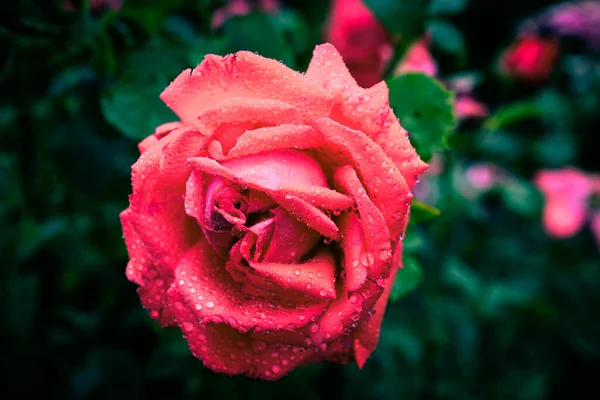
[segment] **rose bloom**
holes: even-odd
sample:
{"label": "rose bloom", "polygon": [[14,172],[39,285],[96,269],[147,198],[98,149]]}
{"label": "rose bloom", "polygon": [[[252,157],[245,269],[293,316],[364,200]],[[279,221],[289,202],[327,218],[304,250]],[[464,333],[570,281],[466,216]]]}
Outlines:
{"label": "rose bloom", "polygon": [[359,0],[333,0],[331,4],[330,15],[327,23],[326,36],[327,41],[336,47],[344,59],[352,75],[360,86],[369,87],[379,82],[392,56],[393,50],[386,32],[370,10]]}
{"label": "rose bloom", "polygon": [[160,96],[181,120],[163,125],[138,145],[142,154],[132,168],[132,191],[129,207],[120,214],[130,260],[127,267],[127,278],[139,285],[138,294],[151,316],[165,326],[179,326],[193,354],[213,371],[275,380],[300,365],[328,360],[345,363],[354,359],[361,368],[377,345],[384,309],[402,257],[401,238],[407,225],[413,185],[428,165],[421,161],[389,106],[387,86],[383,81],[369,89],[358,87],[333,45],[318,45],[306,74],[296,73],[280,63],[245,51],[223,57],[208,55],[196,69],[183,71]]}
{"label": "rose bloom", "polygon": [[571,237],[577,233],[584,225],[588,216],[588,201],[594,191],[594,180],[584,173],[574,168],[565,168],[560,170],[542,170],[534,177],[534,182],[545,198],[546,202],[543,213],[543,221],[544,227],[548,234],[554,237],[561,238]]}
{"label": "rose bloom", "polygon": [[559,49],[557,40],[553,38],[544,38],[533,35],[521,35],[516,42],[505,51],[501,57],[500,66],[503,73],[510,77],[525,81],[529,81],[535,83],[546,80],[551,74],[554,64],[557,59]]}

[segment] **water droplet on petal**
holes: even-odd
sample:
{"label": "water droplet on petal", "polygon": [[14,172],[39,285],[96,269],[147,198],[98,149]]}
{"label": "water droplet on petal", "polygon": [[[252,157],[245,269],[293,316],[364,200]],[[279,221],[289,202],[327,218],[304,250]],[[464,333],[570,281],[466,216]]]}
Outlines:
{"label": "water droplet on petal", "polygon": [[314,323],[310,325],[310,332],[315,333],[317,333],[319,331],[320,327],[318,323]]}
{"label": "water droplet on petal", "polygon": [[206,307],[209,308],[209,309],[214,307],[215,305],[213,301],[207,301],[206,303]]}

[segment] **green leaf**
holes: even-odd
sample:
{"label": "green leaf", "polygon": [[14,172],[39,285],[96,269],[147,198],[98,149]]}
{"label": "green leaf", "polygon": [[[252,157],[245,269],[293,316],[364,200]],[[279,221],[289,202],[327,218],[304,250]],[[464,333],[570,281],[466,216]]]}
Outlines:
{"label": "green leaf", "polygon": [[371,9],[376,17],[383,25],[388,33],[399,35],[402,40],[406,42],[421,36],[424,31],[427,12],[426,2],[422,0],[365,0],[365,4]]}
{"label": "green leaf", "polygon": [[523,215],[535,217],[539,214],[542,207],[542,199],[540,194],[530,182],[524,179],[514,178],[504,182],[501,187],[501,194],[504,202],[508,208],[516,213]]}
{"label": "green leaf", "polygon": [[430,5],[429,9],[430,13],[435,14],[457,14],[461,12],[465,9],[468,4],[468,0],[433,0]]}
{"label": "green leaf", "polygon": [[447,142],[454,129],[455,123],[455,117],[453,111],[454,94],[446,89],[439,81],[420,73],[409,73],[394,78],[389,81],[390,97],[390,104],[401,123],[409,132],[411,141],[419,154],[425,161],[429,160],[434,153],[448,148]]}
{"label": "green leaf", "polygon": [[403,260],[403,266],[397,273],[390,296],[390,301],[395,302],[399,300],[417,288],[423,279],[423,272],[421,266],[416,258],[409,256],[405,256]]}
{"label": "green leaf", "polygon": [[138,141],[150,135],[158,125],[178,119],[174,113],[160,100],[159,96],[172,80],[188,66],[185,48],[180,43],[158,38],[142,50],[132,54],[127,63],[120,79],[106,89],[101,99],[102,110],[106,120],[125,135],[134,140]]}
{"label": "green leaf", "polygon": [[428,205],[416,200],[412,200],[411,208],[410,223],[417,223],[425,221],[440,215],[442,211],[432,206]]}
{"label": "green leaf", "polygon": [[159,98],[160,93],[169,84],[165,80],[146,86],[142,84],[121,82],[116,85],[102,97],[101,102],[102,109],[106,120],[125,135],[134,140],[139,141],[153,133],[157,126],[177,119],[174,113],[167,108]]}
{"label": "green leaf", "polygon": [[488,117],[483,124],[483,127],[488,130],[498,130],[527,119],[535,119],[540,118],[541,112],[538,103],[535,101],[524,101],[508,105],[501,108]]}
{"label": "green leaf", "polygon": [[295,57],[293,52],[283,36],[282,30],[277,28],[274,23],[271,16],[266,14],[257,12],[242,16],[235,16],[227,20],[224,25],[225,34],[229,39],[232,47],[231,52],[242,50],[253,51],[265,57],[279,60],[292,69],[295,65]]}
{"label": "green leaf", "polygon": [[433,44],[446,52],[453,54],[457,54],[459,57],[461,62],[465,62],[466,52],[466,45],[462,34],[455,26],[448,22],[443,20],[432,20],[427,24],[428,30],[431,34]]}

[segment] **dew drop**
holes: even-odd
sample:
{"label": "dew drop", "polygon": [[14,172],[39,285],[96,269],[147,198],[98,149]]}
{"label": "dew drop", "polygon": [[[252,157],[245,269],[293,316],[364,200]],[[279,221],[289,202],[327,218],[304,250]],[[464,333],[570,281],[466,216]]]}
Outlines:
{"label": "dew drop", "polygon": [[277,365],[273,365],[271,369],[272,369],[273,373],[278,374],[280,372],[281,368]]}
{"label": "dew drop", "polygon": [[207,301],[206,303],[206,307],[210,309],[214,307],[215,305],[213,301]]}
{"label": "dew drop", "polygon": [[258,352],[262,352],[266,350],[267,349],[267,345],[265,342],[261,341],[253,341],[252,343],[252,347],[253,351]]}
{"label": "dew drop", "polygon": [[320,327],[318,323],[314,323],[310,325],[310,332],[315,333],[317,333],[319,331]]}
{"label": "dew drop", "polygon": [[193,330],[193,324],[187,321],[185,321],[184,323],[183,321],[182,327],[184,332],[189,332]]}

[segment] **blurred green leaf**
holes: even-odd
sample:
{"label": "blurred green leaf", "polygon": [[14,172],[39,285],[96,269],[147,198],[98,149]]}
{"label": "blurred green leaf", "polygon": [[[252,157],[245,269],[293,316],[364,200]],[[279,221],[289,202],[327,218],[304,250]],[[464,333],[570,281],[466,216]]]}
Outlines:
{"label": "blurred green leaf", "polygon": [[154,33],[160,29],[164,20],[168,17],[168,12],[181,5],[184,0],[171,0],[167,1],[161,0],[126,0],[121,11],[122,15],[135,21],[150,33]]}
{"label": "blurred green leaf", "polygon": [[295,58],[292,49],[286,41],[281,30],[278,30],[275,26],[273,17],[263,13],[256,12],[246,15],[232,17],[225,22],[224,27],[225,33],[230,42],[232,52],[243,50],[252,51],[257,53],[264,57],[276,59],[282,62],[291,68],[295,68]]}
{"label": "blurred green leaf", "polygon": [[461,12],[465,9],[469,2],[469,0],[432,0],[429,9],[432,14],[457,14]]}
{"label": "blurred green leaf", "polygon": [[209,54],[223,55],[229,52],[230,44],[227,37],[213,37],[209,38],[199,37],[187,48],[187,59],[190,65],[194,67],[201,63],[206,55]]}
{"label": "blurred green leaf", "polygon": [[426,2],[421,0],[365,0],[365,4],[369,7],[388,32],[395,35],[399,35],[402,40],[407,42],[423,35],[427,13],[427,9]]}
{"label": "blurred green leaf", "polygon": [[417,259],[413,257],[404,255],[403,260],[403,267],[398,270],[390,296],[390,301],[393,302],[400,300],[409,293],[415,290],[419,286],[423,279],[423,270]]}
{"label": "blurred green leaf", "polygon": [[466,50],[466,45],[462,33],[452,24],[443,20],[438,19],[428,22],[427,27],[429,32],[431,32],[432,43],[439,48],[449,53],[456,54],[459,58],[461,62],[465,62]]}
{"label": "blurred green leaf", "polygon": [[417,223],[425,221],[440,215],[441,211],[434,207],[423,203],[417,200],[413,200],[411,205],[410,222]]}
{"label": "blurred green leaf", "polygon": [[390,104],[404,128],[408,130],[410,138],[418,153],[425,161],[429,160],[434,153],[447,149],[447,140],[454,131],[455,119],[453,112],[454,94],[449,91],[438,81],[423,74],[415,73],[409,73],[391,79],[388,84],[390,89]]}
{"label": "blurred green leaf", "polygon": [[492,130],[498,130],[527,119],[535,119],[541,117],[541,112],[538,103],[535,101],[523,101],[504,106],[493,113],[485,120],[483,125],[485,129]]}
{"label": "blurred green leaf", "polygon": [[540,194],[535,188],[531,182],[520,178],[515,178],[504,181],[500,187],[502,198],[508,209],[520,214],[528,216],[539,216],[542,205],[542,199]]}
{"label": "blurred green leaf", "polygon": [[155,128],[160,124],[178,119],[175,115],[159,98],[160,93],[188,66],[185,46],[178,42],[161,38],[157,38],[143,49],[131,55],[119,80],[107,88],[101,99],[102,109],[106,120],[125,135],[136,141],[140,140],[153,133]]}

